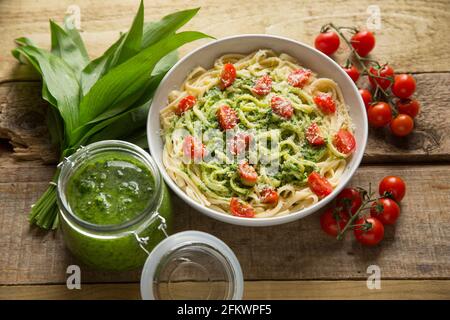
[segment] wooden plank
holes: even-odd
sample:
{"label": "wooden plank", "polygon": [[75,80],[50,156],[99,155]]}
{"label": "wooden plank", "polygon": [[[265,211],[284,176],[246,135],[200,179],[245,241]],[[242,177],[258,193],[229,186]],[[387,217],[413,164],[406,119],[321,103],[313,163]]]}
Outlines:
{"label": "wooden plank", "polygon": [[[364,26],[369,16],[367,12],[368,6],[373,4],[372,0],[331,1],[327,0],[309,1],[280,1],[260,0],[257,6],[252,2],[247,3],[237,0],[224,1],[218,0],[198,0],[189,2],[190,7],[202,7],[201,13],[188,25],[190,29],[206,32],[218,38],[241,33],[265,33],[286,36],[313,45],[314,38],[323,24],[332,21],[336,24],[350,26],[355,25]],[[377,31],[377,45],[374,51],[374,55],[388,61],[399,71],[422,72],[450,71],[450,33],[437,31],[450,29],[449,4],[446,0],[416,1],[413,6],[409,3],[388,0],[377,4],[381,11],[382,28]],[[38,44],[44,47],[49,47],[50,40],[48,22],[49,17],[60,22],[68,6],[74,3],[69,0],[50,0],[43,3],[30,0],[2,1],[0,4],[2,36],[0,40],[0,58],[6,62],[0,64],[0,81],[36,78],[30,68],[18,65],[9,52],[14,47],[13,40],[18,37],[29,36]],[[105,2],[80,0],[76,3],[81,9],[81,19],[84,39],[92,57],[99,56],[118,36],[119,32],[128,28],[138,7],[139,0],[120,0]],[[162,1],[147,0],[145,17],[147,21],[159,19],[164,15],[186,7],[185,0]],[[184,48],[181,53],[185,53],[206,41],[200,41]],[[232,11],[228,8],[240,8]]]}
{"label": "wooden plank", "polygon": [[[450,280],[381,280],[381,290],[368,290],[365,281],[246,281],[244,288],[244,299],[251,300],[258,299],[282,300],[295,299],[299,300],[338,299],[352,300],[357,299],[433,299],[450,299]],[[57,300],[62,299],[80,300],[117,299],[141,299],[138,283],[124,283],[122,284],[82,284],[81,290],[68,290],[65,285],[46,285],[0,286],[0,300],[43,299]],[[191,286],[187,285],[185,289],[189,291],[190,296],[196,296]]]}
{"label": "wooden plank", "polygon": [[[416,121],[416,128],[410,136],[403,138],[394,137],[388,129],[380,130],[371,129],[363,163],[385,162],[450,161],[450,114],[450,97],[447,93],[450,85],[450,73],[438,73],[436,74],[417,74],[417,91],[416,96],[422,105],[422,110]],[[41,88],[40,82],[11,82],[0,84],[0,138],[8,138],[15,147],[14,157],[24,159],[33,159],[40,158],[47,162],[56,161],[57,157],[56,151],[50,146],[45,126],[45,118],[42,114],[45,104],[40,100]]]}
{"label": "wooden plank", "polygon": [[[342,242],[334,241],[319,230],[319,213],[285,225],[260,228],[240,227],[223,223],[207,217],[190,208],[177,197],[173,197],[175,221],[175,231],[196,230],[208,232],[225,241],[235,252],[242,266],[246,280],[302,280],[365,279],[367,267],[373,264],[380,266],[383,279],[450,279],[450,228],[448,228],[450,200],[450,165],[424,166],[420,165],[398,166],[381,165],[360,167],[350,185],[367,187],[369,183],[377,184],[380,178],[388,174],[396,174],[404,178],[408,187],[407,194],[402,203],[402,214],[396,226],[387,227],[384,241],[377,247],[363,247],[349,237]],[[67,265],[77,263],[64,248],[60,233],[46,233],[28,226],[27,213],[30,206],[45,188],[52,173],[50,169],[43,170],[40,182],[26,175],[27,170],[37,170],[36,166],[26,166],[22,169],[0,166],[0,177],[5,177],[0,183],[0,253],[0,284],[40,284],[65,282]],[[120,273],[97,272],[82,266],[82,283],[113,282],[130,282],[139,280],[140,270]]]}

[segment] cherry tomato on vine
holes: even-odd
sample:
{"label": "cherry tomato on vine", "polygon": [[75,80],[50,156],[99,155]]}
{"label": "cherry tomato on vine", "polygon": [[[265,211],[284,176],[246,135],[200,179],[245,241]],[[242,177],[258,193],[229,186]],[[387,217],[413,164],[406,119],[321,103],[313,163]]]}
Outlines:
{"label": "cherry tomato on vine", "polygon": [[390,105],[384,102],[378,102],[377,104],[370,106],[367,112],[368,114],[368,118],[369,122],[372,126],[377,128],[382,127],[390,123],[392,119],[392,111]]}
{"label": "cherry tomato on vine", "polygon": [[312,192],[314,192],[318,197],[322,198],[332,193],[333,189],[332,185],[331,185],[327,179],[316,172],[312,172],[308,177],[308,185]]}
{"label": "cherry tomato on vine", "polygon": [[396,105],[399,113],[402,114],[406,114],[413,118],[415,118],[418,114],[420,110],[420,104],[417,100],[411,99],[413,100],[408,99],[404,100],[402,99],[397,101]]}
{"label": "cherry tomato on vine", "polygon": [[373,49],[375,46],[375,38],[372,32],[368,31],[360,31],[358,32],[352,36],[351,41],[351,45],[360,56],[363,57],[367,56]]}
{"label": "cherry tomato on vine", "polygon": [[255,212],[253,208],[250,204],[242,202],[237,198],[233,197],[230,202],[230,210],[232,214],[232,215],[236,216],[241,217],[251,218],[255,216]]}
{"label": "cherry tomato on vine", "polygon": [[406,185],[404,181],[400,177],[396,176],[386,176],[380,181],[379,188],[379,192],[380,196],[384,196],[392,198],[397,202],[401,201],[405,195],[406,191]]}
{"label": "cherry tomato on vine", "polygon": [[357,226],[354,227],[354,234],[357,241],[364,245],[372,246],[378,244],[384,237],[384,227],[382,223],[377,218],[371,217],[366,218],[362,218],[358,219],[355,223]]}
{"label": "cherry tomato on vine", "polygon": [[395,76],[393,85],[392,86],[392,93],[396,96],[403,99],[409,98],[415,91],[416,87],[416,83],[415,78],[408,74],[400,74]]}
{"label": "cherry tomato on vine", "polygon": [[356,146],[356,141],[352,133],[347,130],[343,129],[340,129],[335,135],[333,138],[333,144],[339,152],[343,153],[344,154],[349,154],[355,150]]}
{"label": "cherry tomato on vine", "polygon": [[379,68],[370,67],[369,71],[370,75],[368,77],[371,84],[374,89],[376,87],[376,83],[384,90],[386,90],[391,84],[394,80],[394,70],[388,65],[386,65]]}
{"label": "cherry tomato on vine", "polygon": [[343,211],[336,208],[329,208],[321,215],[320,220],[320,224],[323,231],[329,235],[335,237],[338,235],[339,231],[343,230],[347,223],[349,219],[349,217],[347,213]]}
{"label": "cherry tomato on vine", "polygon": [[236,70],[233,64],[229,63],[228,63],[223,66],[223,68],[220,77],[220,88],[223,90],[232,85],[234,82],[236,78]]}
{"label": "cherry tomato on vine", "polygon": [[392,120],[390,126],[392,133],[397,136],[402,137],[406,136],[411,133],[414,127],[414,120],[409,115],[405,114],[400,114]]}
{"label": "cherry tomato on vine", "polygon": [[362,204],[362,198],[361,194],[357,189],[353,188],[345,188],[340,192],[336,198],[336,206],[339,207],[343,208],[346,213],[348,209],[353,214],[355,214]]}
{"label": "cherry tomato on vine", "polygon": [[380,220],[384,225],[390,225],[395,224],[400,214],[400,208],[398,204],[393,200],[389,198],[382,198],[372,203],[371,209],[370,210],[371,216],[376,218]]}
{"label": "cherry tomato on vine", "polygon": [[321,33],[316,37],[315,42],[315,48],[327,55],[331,55],[335,52],[336,52],[340,44],[340,39],[337,33],[336,33],[332,31],[329,31]]}
{"label": "cherry tomato on vine", "polygon": [[366,108],[367,109],[368,109],[370,104],[372,101],[372,95],[369,90],[365,89],[359,89],[359,93],[360,93]]}
{"label": "cherry tomato on vine", "polygon": [[357,68],[353,65],[349,66],[351,67],[345,68],[345,67],[343,68],[345,72],[349,75],[351,79],[355,82],[359,79],[360,73]]}

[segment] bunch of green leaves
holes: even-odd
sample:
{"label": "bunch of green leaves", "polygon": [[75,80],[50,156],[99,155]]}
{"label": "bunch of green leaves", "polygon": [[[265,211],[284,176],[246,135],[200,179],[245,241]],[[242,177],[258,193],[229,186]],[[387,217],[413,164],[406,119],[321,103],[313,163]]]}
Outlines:
{"label": "bunch of green leaves", "polygon": [[[51,106],[48,113],[48,127],[52,142],[59,147],[62,159],[77,150],[80,146],[106,139],[119,139],[133,142],[143,147],[146,146],[145,124],[151,99],[160,81],[177,60],[177,49],[184,44],[198,39],[210,37],[202,33],[193,31],[176,32],[197,13],[198,8],[173,13],[156,22],[144,22],[144,8],[142,0],[139,9],[129,30],[121,35],[100,57],[90,60],[79,31],[71,24],[69,19],[65,19],[62,27],[50,20],[51,40],[51,51],[39,48],[28,38],[16,38],[17,47],[11,53],[21,62],[27,61],[42,75],[42,96]],[[58,224],[55,182],[60,172],[56,172],[53,182],[31,209],[30,222],[46,229],[55,229]]]}

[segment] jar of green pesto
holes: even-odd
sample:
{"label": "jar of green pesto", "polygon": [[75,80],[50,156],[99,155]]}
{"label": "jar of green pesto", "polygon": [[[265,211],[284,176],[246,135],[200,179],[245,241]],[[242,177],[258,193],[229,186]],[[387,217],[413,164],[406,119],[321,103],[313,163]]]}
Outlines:
{"label": "jar of green pesto", "polygon": [[94,143],[80,149],[61,163],[57,191],[58,203],[60,210],[59,219],[66,246],[79,260],[92,267],[105,270],[127,270],[141,267],[148,257],[148,253],[166,236],[171,224],[171,211],[169,194],[155,163],[147,152],[135,145],[122,141],[110,140]]}

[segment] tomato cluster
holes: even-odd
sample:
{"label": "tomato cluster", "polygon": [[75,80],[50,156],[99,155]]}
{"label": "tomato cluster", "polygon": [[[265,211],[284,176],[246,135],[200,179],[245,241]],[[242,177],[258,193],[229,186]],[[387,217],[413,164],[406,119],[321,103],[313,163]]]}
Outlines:
{"label": "tomato cluster", "polygon": [[[414,127],[414,119],[419,113],[420,105],[418,101],[412,98],[416,88],[416,82],[413,76],[408,74],[395,74],[394,69],[386,63],[382,65],[373,59],[365,58],[374,49],[376,41],[374,34],[366,30],[359,30],[356,28],[338,27],[331,23],[324,25],[321,29],[321,33],[315,38],[315,47],[319,50],[327,55],[333,55],[339,48],[341,38],[347,44],[351,52],[343,69],[355,83],[365,75],[370,83],[370,88],[363,88],[359,89],[368,114],[368,120],[372,127],[377,128],[382,128],[388,126],[393,134],[397,136],[402,137],[409,135],[412,131]],[[345,30],[350,32],[351,36],[350,40],[342,31]]]}
{"label": "tomato cluster", "polygon": [[321,227],[324,232],[338,239],[342,239],[344,235],[348,230],[352,230],[356,240],[362,244],[370,246],[378,244],[384,237],[384,226],[395,224],[400,214],[400,207],[398,204],[404,197],[406,190],[406,186],[404,182],[400,177],[394,176],[387,176],[382,179],[379,184],[379,197],[375,198],[362,188],[345,188],[337,197],[333,206],[329,208],[321,215],[320,220]]}

